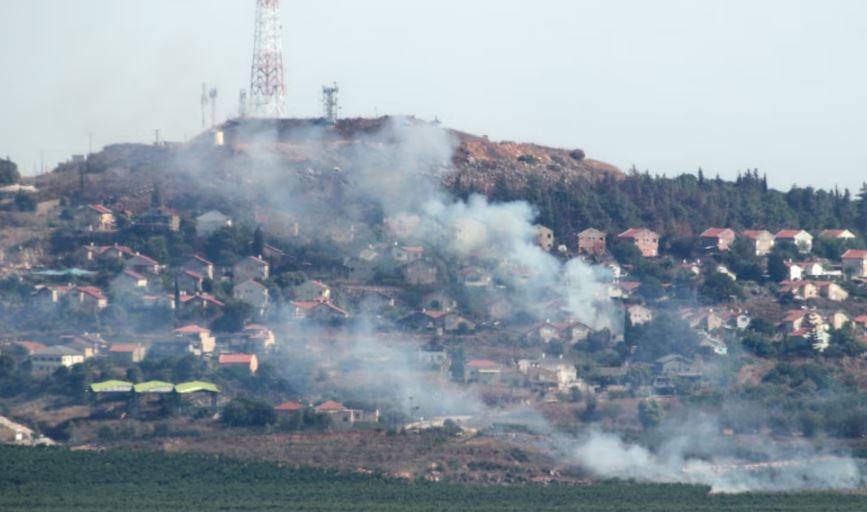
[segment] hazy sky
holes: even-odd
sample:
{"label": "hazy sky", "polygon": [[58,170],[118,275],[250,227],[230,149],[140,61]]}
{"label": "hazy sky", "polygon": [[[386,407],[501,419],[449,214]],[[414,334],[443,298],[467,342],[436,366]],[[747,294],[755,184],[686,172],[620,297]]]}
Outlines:
{"label": "hazy sky", "polygon": [[[438,116],[447,126],[501,140],[520,140],[586,150],[587,155],[627,169],[632,166],[670,175],[703,167],[706,174],[733,177],[738,170],[756,167],[768,174],[772,185],[857,186],[867,178],[867,153],[862,149],[867,135],[867,0],[697,0],[693,1],[607,0],[283,0],[284,54],[291,116],[319,116],[321,85],[338,81],[343,115],[412,114],[428,119]],[[89,132],[93,132],[95,149],[113,142],[152,141],[157,127],[169,141],[193,137],[202,128],[199,101],[202,81],[219,89],[219,118],[236,114],[239,90],[248,86],[255,0],[0,0],[0,154],[9,154],[28,174],[38,167],[42,151],[47,166],[87,150]]]}

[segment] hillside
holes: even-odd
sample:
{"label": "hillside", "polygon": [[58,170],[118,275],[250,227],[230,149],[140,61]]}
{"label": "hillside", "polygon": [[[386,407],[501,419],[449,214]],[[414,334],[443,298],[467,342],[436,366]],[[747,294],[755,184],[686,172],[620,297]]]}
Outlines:
{"label": "hillside", "polygon": [[[153,187],[158,185],[169,204],[178,199],[186,206],[206,208],[223,202],[222,191],[243,203],[245,199],[237,195],[239,182],[251,188],[246,198],[257,197],[256,182],[264,178],[280,180],[285,187],[301,187],[325,198],[347,182],[343,171],[351,171],[359,154],[390,143],[388,126],[395,123],[434,126],[411,118],[382,118],[341,120],[333,127],[314,120],[288,119],[230,121],[218,128],[225,142],[223,146],[215,145],[213,132],[206,132],[186,144],[147,145],[131,144],[109,145],[85,161],[63,164],[53,172],[35,179],[40,201],[69,197],[81,202],[99,201],[119,210],[128,209],[135,211],[146,207]],[[446,130],[451,144],[453,168],[442,174],[443,183],[450,186],[456,182],[482,192],[491,192],[498,181],[505,179],[515,187],[525,187],[532,176],[550,185],[562,182],[591,183],[607,178],[622,179],[624,175],[613,166],[585,158],[582,150],[550,148],[534,144],[499,142],[457,131]]]}

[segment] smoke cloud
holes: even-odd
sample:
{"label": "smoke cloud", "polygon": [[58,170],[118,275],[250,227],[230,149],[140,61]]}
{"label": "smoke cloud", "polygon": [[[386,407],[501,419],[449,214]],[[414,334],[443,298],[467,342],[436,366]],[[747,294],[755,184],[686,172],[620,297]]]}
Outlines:
{"label": "smoke cloud", "polygon": [[[564,261],[534,244],[536,211],[526,202],[493,203],[478,194],[463,200],[451,196],[440,185],[442,177],[451,170],[452,154],[457,142],[452,134],[436,126],[404,118],[392,118],[381,128],[347,143],[321,127],[297,128],[292,137],[298,144],[274,143],[282,137],[265,131],[239,145],[248,154],[247,180],[263,192],[266,204],[298,217],[304,215],[310,231],[326,232],[329,226],[310,223],[360,222],[371,204],[395,227],[395,237],[427,247],[450,263],[469,262],[492,268],[501,285],[489,291],[538,319],[549,319],[553,312],[598,329],[622,330],[619,310],[608,297],[609,272],[576,259]],[[746,448],[720,434],[722,426],[710,416],[695,417],[664,425],[657,433],[661,441],[652,447],[627,442],[615,434],[595,431],[574,438],[560,433],[528,406],[505,409],[488,407],[473,391],[447,383],[421,368],[415,357],[416,344],[385,338],[370,326],[374,321],[361,318],[348,327],[348,337],[330,348],[338,354],[321,353],[303,360],[304,371],[290,373],[313,379],[310,367],[331,368],[338,377],[329,382],[343,398],[381,405],[386,403],[408,419],[446,415],[471,415],[489,422],[507,420],[535,428],[548,436],[547,450],[567,465],[578,465],[599,478],[629,479],[646,482],[686,483],[710,486],[714,492],[790,491],[812,489],[846,489],[864,484],[859,463],[837,451],[818,448],[806,442],[779,444],[757,435]],[[324,207],[307,196],[304,175],[324,176],[337,186],[341,200]],[[331,335],[310,325],[298,337],[323,340]],[[286,154],[291,154],[291,165],[302,178],[286,177]],[[230,177],[223,183],[229,196],[238,193]],[[358,245],[381,243],[380,238],[357,240]],[[328,212],[332,214],[316,221],[310,212]],[[313,162],[325,162],[329,169],[313,168]]]}

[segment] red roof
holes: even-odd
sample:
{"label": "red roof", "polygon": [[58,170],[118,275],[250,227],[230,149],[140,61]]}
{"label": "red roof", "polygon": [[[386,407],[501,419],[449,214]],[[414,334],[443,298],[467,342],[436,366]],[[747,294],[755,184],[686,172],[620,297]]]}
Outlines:
{"label": "red roof", "polygon": [[131,353],[135,351],[139,348],[139,345],[133,344],[114,344],[110,346],[109,352],[114,353]]}
{"label": "red roof", "polygon": [[318,280],[312,280],[309,282],[316,286],[323,289],[328,289],[329,287],[328,285]]}
{"label": "red roof", "polygon": [[111,214],[113,210],[111,210],[106,207],[102,205],[96,204],[91,204],[87,207],[101,214]]}
{"label": "red roof", "polygon": [[193,254],[192,259],[197,261],[203,264],[208,266],[212,266],[214,264],[200,255],[194,255]]}
{"label": "red roof", "polygon": [[656,235],[656,233],[652,231],[645,228],[631,228],[618,235],[618,238],[634,238],[646,232],[653,235]]}
{"label": "red roof", "polygon": [[856,317],[855,316],[854,320],[856,323],[863,324],[867,325],[867,315],[860,315]]}
{"label": "red roof", "polygon": [[261,266],[265,266],[269,264],[263,259],[255,256],[251,256],[246,259],[253,261]]}
{"label": "red roof", "polygon": [[302,410],[306,408],[306,406],[302,404],[297,402],[290,401],[279,405],[274,408],[275,411],[291,412],[298,411]]}
{"label": "red roof", "polygon": [[100,289],[95,287],[89,286],[80,286],[75,288],[76,290],[87,295],[92,297],[98,300],[105,300],[106,298]]}
{"label": "red roof", "polygon": [[322,303],[319,301],[292,301],[292,305],[299,309],[304,310],[310,310]]}
{"label": "red roof", "polygon": [[221,354],[219,358],[219,365],[230,364],[243,364],[248,365],[252,363],[254,356],[250,354]]}
{"label": "red roof", "polygon": [[185,304],[190,301],[195,299],[199,299],[203,301],[208,302],[221,307],[224,306],[224,303],[215,298],[213,295],[205,293],[195,294],[197,295],[181,294],[181,302]]}
{"label": "red roof", "polygon": [[337,306],[329,301],[292,301],[292,305],[301,310],[309,311],[318,307],[323,306],[333,310],[345,316],[349,317],[349,312]]}
{"label": "red roof", "polygon": [[641,283],[636,281],[624,281],[620,283],[621,290],[622,289],[628,291],[633,291],[637,289],[641,286]]}
{"label": "red roof", "polygon": [[201,280],[205,279],[203,275],[197,272],[187,270],[183,273],[197,280]]}
{"label": "red roof", "polygon": [[730,228],[709,228],[703,232],[699,237],[708,238],[717,238],[721,236],[727,232],[731,232]]}
{"label": "red roof", "polygon": [[137,253],[136,253],[134,257],[142,260],[146,263],[150,265],[155,265],[153,266],[159,265],[159,262],[154,259],[144,255]]}
{"label": "red roof", "polygon": [[[127,246],[115,244],[108,246],[101,246],[95,249],[98,255],[102,255],[109,251],[115,250],[123,254],[126,254],[130,256],[135,256],[136,252],[131,248]],[[88,249],[92,249],[92,247],[87,247]]]}
{"label": "red roof", "polygon": [[316,411],[339,411],[346,410],[345,406],[335,401],[327,401],[316,407]]}
{"label": "red roof", "polygon": [[810,313],[805,310],[789,310],[784,320],[785,322],[791,322],[802,318],[808,315]]}
{"label": "red roof", "polygon": [[802,229],[785,229],[780,231],[776,234],[776,238],[789,239],[793,239],[798,235],[804,232]]}
{"label": "red roof", "polygon": [[194,324],[188,324],[190,325],[183,326],[179,328],[175,329],[175,332],[182,334],[193,334],[210,333],[210,330]]}
{"label": "red roof", "polygon": [[810,332],[808,328],[801,328],[791,333],[790,336],[795,337],[803,337],[807,336]]}
{"label": "red roof", "polygon": [[500,366],[499,364],[493,361],[489,360],[472,360],[467,363],[467,367],[476,368],[496,368]]}
{"label": "red roof", "polygon": [[422,253],[424,250],[422,246],[405,246],[401,247],[401,251],[412,253]]}
{"label": "red roof", "polygon": [[837,238],[847,233],[849,231],[845,229],[826,229],[819,234],[823,237],[828,237]]}
{"label": "red roof", "polygon": [[14,343],[30,352],[34,352],[46,348],[46,346],[42,343],[34,341],[18,341]]}
{"label": "red roof", "polygon": [[438,319],[448,315],[448,311],[430,310],[426,310],[422,313],[429,317],[433,319]]}
{"label": "red roof", "polygon": [[867,250],[863,250],[849,249],[842,255],[842,259],[867,259]]}
{"label": "red roof", "polygon": [[134,271],[130,270],[127,270],[123,273],[138,280],[142,279],[146,279],[147,278],[143,275]]}
{"label": "red roof", "polygon": [[770,235],[773,239],[773,234],[765,230],[744,230],[743,235],[747,238],[755,240],[764,234]]}

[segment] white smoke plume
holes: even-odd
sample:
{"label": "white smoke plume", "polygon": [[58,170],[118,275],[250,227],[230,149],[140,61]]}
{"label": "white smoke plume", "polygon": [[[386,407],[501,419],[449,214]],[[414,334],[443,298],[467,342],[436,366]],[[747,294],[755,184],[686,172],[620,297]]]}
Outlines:
{"label": "white smoke plume", "polygon": [[[377,204],[385,217],[406,227],[408,240],[425,245],[450,261],[473,261],[494,267],[505,288],[495,292],[542,320],[554,308],[592,327],[621,330],[618,310],[608,297],[608,272],[575,259],[564,262],[534,244],[536,211],[526,202],[493,203],[478,195],[464,201],[451,196],[439,185],[443,175],[451,170],[451,157],[457,142],[450,133],[436,126],[396,117],[380,129],[336,150],[324,128],[306,127],[301,162],[315,154],[327,160],[331,152],[338,151],[349,158],[351,168],[334,169],[347,197]],[[653,448],[630,443],[611,433],[594,432],[575,438],[560,434],[536,412],[526,407],[506,410],[487,407],[478,396],[459,387],[433,379],[416,364],[413,345],[388,342],[362,321],[334,351],[340,351],[336,363],[325,357],[305,360],[305,376],[313,373],[308,366],[344,364],[353,379],[337,385],[342,395],[374,402],[388,400],[408,418],[469,414],[490,420],[507,418],[545,433],[550,441],[546,447],[565,464],[579,466],[600,478],[631,479],[646,482],[676,482],[707,485],[717,492],[789,491],[812,489],[846,489],[864,484],[857,461],[808,445],[776,445],[763,437],[755,441],[751,458],[741,457],[739,448],[719,434],[721,427],[708,417],[659,431],[665,440]],[[316,208],[296,186],[287,186],[279,165],[267,165],[267,172],[257,173],[255,165],[248,169],[248,180],[268,191],[267,203],[296,215]],[[322,332],[302,332],[306,338],[328,337]],[[277,138],[265,137],[268,144]],[[273,152],[262,159],[270,161]]]}

